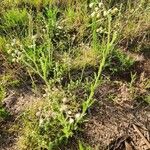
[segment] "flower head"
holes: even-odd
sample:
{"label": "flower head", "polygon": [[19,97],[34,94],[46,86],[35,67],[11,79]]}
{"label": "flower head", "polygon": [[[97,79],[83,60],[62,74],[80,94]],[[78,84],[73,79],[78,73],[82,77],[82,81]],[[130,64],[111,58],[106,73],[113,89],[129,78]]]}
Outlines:
{"label": "flower head", "polygon": [[93,8],[94,4],[95,3],[90,3],[89,6],[91,8]]}
{"label": "flower head", "polygon": [[36,114],[37,117],[40,117],[41,113],[39,110]]}
{"label": "flower head", "polygon": [[68,102],[67,98],[65,96],[62,100],[63,104],[64,103]]}
{"label": "flower head", "polygon": [[70,118],[69,121],[69,122],[71,125],[74,121],[74,119]]}
{"label": "flower head", "polygon": [[96,13],[99,9],[98,7],[95,7],[95,8]]}
{"label": "flower head", "polygon": [[64,104],[62,105],[61,106],[60,111],[66,111],[68,107],[66,107],[68,106]]}
{"label": "flower head", "polygon": [[7,52],[9,54],[11,54],[12,50],[9,49]]}
{"label": "flower head", "polygon": [[34,40],[37,38],[37,34],[33,35],[32,35],[31,39]]}
{"label": "flower head", "polygon": [[12,62],[16,62],[16,58],[14,58],[13,57]]}
{"label": "flower head", "polygon": [[97,13],[96,17],[99,18],[100,18],[100,13]]}
{"label": "flower head", "polygon": [[16,43],[16,39],[13,39],[12,42],[14,45]]}
{"label": "flower head", "polygon": [[76,113],[78,114],[75,114],[75,118],[78,119],[79,118],[81,114],[80,113]]}
{"label": "flower head", "polygon": [[93,12],[91,15],[91,17],[94,17],[96,14],[96,12]]}
{"label": "flower head", "polygon": [[114,8],[111,12],[112,14],[116,14],[118,12],[118,8]]}
{"label": "flower head", "polygon": [[17,55],[14,53],[11,54],[13,58],[14,57]]}
{"label": "flower head", "polygon": [[100,9],[103,5],[103,4],[101,1],[98,5]]}
{"label": "flower head", "polygon": [[44,119],[40,118],[39,122],[39,126],[42,126],[44,122]]}
{"label": "flower head", "polygon": [[105,10],[103,13],[103,16],[107,16],[108,14],[107,10],[106,12]]}
{"label": "flower head", "polygon": [[63,29],[63,27],[61,26],[57,26],[58,29]]}
{"label": "flower head", "polygon": [[70,111],[67,112],[69,116],[70,115],[73,113]]}

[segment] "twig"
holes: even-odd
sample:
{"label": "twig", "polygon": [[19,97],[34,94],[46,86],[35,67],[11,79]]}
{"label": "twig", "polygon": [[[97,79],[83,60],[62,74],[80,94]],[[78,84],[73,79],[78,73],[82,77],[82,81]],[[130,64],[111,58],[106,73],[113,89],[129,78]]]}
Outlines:
{"label": "twig", "polygon": [[145,143],[148,147],[150,150],[150,143],[149,142],[144,136],[141,132],[136,125],[133,124],[133,127],[135,130],[140,136],[144,141]]}

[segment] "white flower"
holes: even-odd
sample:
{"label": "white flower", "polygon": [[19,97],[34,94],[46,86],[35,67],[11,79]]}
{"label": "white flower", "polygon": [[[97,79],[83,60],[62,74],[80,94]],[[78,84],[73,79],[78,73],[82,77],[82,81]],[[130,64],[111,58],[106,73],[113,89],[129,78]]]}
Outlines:
{"label": "white flower", "polygon": [[94,17],[96,14],[96,12],[93,12],[91,15],[91,17]]}
{"label": "white flower", "polygon": [[70,111],[67,112],[69,116],[70,115],[73,113]]}
{"label": "white flower", "polygon": [[118,8],[115,8],[112,10],[117,11],[118,11]]}
{"label": "white flower", "polygon": [[107,12],[107,14],[110,14],[112,10],[110,8]]}
{"label": "white flower", "polygon": [[94,5],[94,3],[90,3],[89,6],[91,9]]}
{"label": "white flower", "polygon": [[29,45],[28,48],[33,48],[33,46],[31,45]]}
{"label": "white flower", "polygon": [[28,63],[29,61],[31,60],[27,58]]}
{"label": "white flower", "polygon": [[21,57],[18,57],[17,59],[18,63],[21,59]]}
{"label": "white flower", "polygon": [[37,45],[33,44],[35,45],[29,45],[28,48],[33,48]]}
{"label": "white flower", "polygon": [[37,34],[33,35],[32,35],[31,39],[33,40],[37,38]]}
{"label": "white flower", "polygon": [[64,27],[60,26],[57,26],[58,29],[62,29]]}
{"label": "white flower", "polygon": [[20,45],[20,49],[23,49],[23,45]]}
{"label": "white flower", "polygon": [[54,112],[52,112],[51,115],[53,118],[56,118],[56,113]]}
{"label": "white flower", "polygon": [[45,94],[43,94],[44,99],[47,95],[46,92]]}
{"label": "white flower", "polygon": [[11,43],[11,46],[14,46],[15,44],[16,43]]}
{"label": "white flower", "polygon": [[99,9],[98,7],[95,7],[95,8],[96,13]]}
{"label": "white flower", "polygon": [[103,5],[103,4],[101,1],[98,5],[100,9]]}
{"label": "white flower", "polygon": [[45,31],[47,30],[43,29],[42,28],[43,32],[47,32]]}
{"label": "white flower", "polygon": [[97,13],[97,16],[95,17],[100,18],[100,13]]}
{"label": "white flower", "polygon": [[15,50],[15,54],[16,54],[20,51],[17,50]]}
{"label": "white flower", "polygon": [[15,57],[16,56],[15,53],[10,54],[13,56],[11,57]]}
{"label": "white flower", "polygon": [[12,62],[15,62],[17,60],[14,58],[13,57]]}
{"label": "white flower", "polygon": [[103,28],[101,27],[97,29],[96,32],[98,32],[102,33],[103,32]]}
{"label": "white flower", "polygon": [[7,53],[10,54],[11,52],[11,50],[8,50]]}
{"label": "white flower", "polygon": [[17,64],[19,61],[17,58],[16,60]]}
{"label": "white flower", "polygon": [[107,14],[107,11],[104,11],[103,14],[105,16],[107,16],[108,12]]}
{"label": "white flower", "polygon": [[7,49],[10,45],[8,44],[6,44]]}
{"label": "white flower", "polygon": [[69,121],[69,122],[71,125],[74,121],[74,119],[70,118]]}
{"label": "white flower", "polygon": [[39,110],[36,114],[37,117],[40,117],[41,113]]}
{"label": "white flower", "polygon": [[56,92],[59,91],[58,88],[54,87],[51,89]]}
{"label": "white flower", "polygon": [[15,44],[16,43],[16,39],[13,39],[12,42],[13,43]]}
{"label": "white flower", "polygon": [[111,12],[113,14],[117,13],[118,12],[118,8],[114,8]]}
{"label": "white flower", "polygon": [[66,97],[65,96],[62,100],[63,103],[66,103],[68,101]]}
{"label": "white flower", "polygon": [[18,51],[17,55],[18,53],[18,56],[21,56],[22,52]]}
{"label": "white flower", "polygon": [[60,111],[66,111],[67,109],[67,105],[63,104],[64,105],[61,105]]}
{"label": "white flower", "polygon": [[39,126],[42,126],[44,122],[44,119],[40,118],[39,122]]}
{"label": "white flower", "polygon": [[75,118],[78,119],[79,118],[81,114],[80,113],[76,113],[78,114],[75,114]]}

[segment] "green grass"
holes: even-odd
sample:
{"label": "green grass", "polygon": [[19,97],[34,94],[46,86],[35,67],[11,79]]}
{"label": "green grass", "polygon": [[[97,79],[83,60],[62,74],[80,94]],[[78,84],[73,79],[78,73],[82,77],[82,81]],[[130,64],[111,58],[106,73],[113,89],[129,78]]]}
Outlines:
{"label": "green grass", "polygon": [[[139,46],[147,45],[148,35],[147,28],[149,28],[149,3],[144,0],[142,1],[125,3],[120,0],[116,1],[110,0],[103,3],[96,0],[94,1],[81,0],[71,1],[62,0],[58,1],[46,0],[43,1],[39,0],[19,1],[21,0],[11,1],[3,0],[0,12],[0,53],[6,57],[7,64],[11,69],[13,65],[20,66],[31,78],[32,86],[41,91],[41,101],[33,104],[24,112],[22,124],[23,127],[19,138],[18,145],[19,149],[50,149],[58,148],[63,142],[67,143],[70,138],[79,130],[79,125],[84,123],[87,114],[87,110],[91,107],[94,102],[94,94],[96,89],[103,81],[103,72],[110,70],[112,76],[123,72],[129,71],[134,64],[134,60],[121,50],[129,47],[138,37],[138,41],[130,50],[135,51],[142,51],[142,47]],[[16,84],[5,79],[6,83],[0,86],[0,101],[5,98],[5,90],[7,91],[8,85]],[[91,76],[83,78],[88,68],[92,68],[94,70]],[[79,146],[80,150],[88,150],[91,148],[85,146],[80,141]],[[129,85],[130,89],[134,90],[134,74]],[[4,107],[0,111],[0,116],[5,116]],[[39,80],[42,85],[36,84],[35,78]],[[77,73],[77,78],[72,75],[73,70]],[[147,81],[143,80],[145,84],[144,89],[147,89]],[[65,82],[64,86],[61,82]],[[83,92],[80,95],[80,90]]]}

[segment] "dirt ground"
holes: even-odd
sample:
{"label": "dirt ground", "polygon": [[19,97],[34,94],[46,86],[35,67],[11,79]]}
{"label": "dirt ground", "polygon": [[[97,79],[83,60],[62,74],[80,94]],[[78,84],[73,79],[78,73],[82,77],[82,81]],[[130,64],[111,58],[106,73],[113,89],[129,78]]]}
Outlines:
{"label": "dirt ground", "polygon": [[[101,87],[97,92],[96,94],[97,98],[97,100],[90,113],[93,115],[89,115],[89,121],[85,124],[84,128],[83,139],[88,143],[94,147],[98,149],[123,150],[123,149],[128,150],[132,149],[141,150],[148,150],[149,148],[145,143],[144,139],[143,139],[135,129],[135,125],[149,142],[150,138],[150,134],[149,136],[150,126],[149,122],[150,120],[150,106],[149,106],[141,100],[130,102],[130,105],[127,105],[127,102],[123,104],[122,105],[122,106],[114,104],[112,101],[108,101],[102,96],[104,96],[104,92]],[[131,148],[130,149],[125,146],[126,142]],[[108,87],[104,87],[106,91],[106,89]]]}

